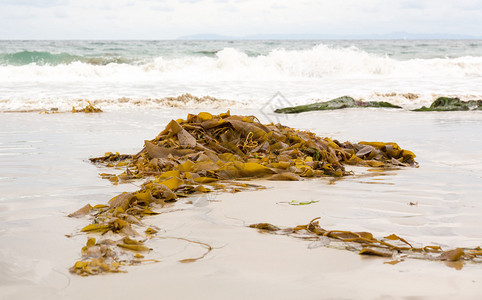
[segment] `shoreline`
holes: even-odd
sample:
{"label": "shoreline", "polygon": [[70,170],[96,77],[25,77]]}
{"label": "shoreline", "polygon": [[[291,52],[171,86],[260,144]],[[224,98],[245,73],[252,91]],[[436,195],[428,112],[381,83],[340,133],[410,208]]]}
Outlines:
{"label": "shoreline", "polygon": [[[127,97],[122,96],[116,97],[100,97],[96,95],[75,96],[59,95],[54,94],[45,98],[38,98],[32,95],[11,99],[0,96],[0,113],[62,113],[71,111],[72,107],[85,106],[89,103],[99,107],[106,112],[123,112],[134,109],[141,111],[170,109],[199,110],[208,108],[216,110],[228,108],[241,111],[256,108],[265,114],[273,114],[274,110],[285,109],[292,106],[308,106],[318,103],[329,103],[337,98],[352,97],[362,107],[369,109],[383,108],[383,105],[379,107],[370,107],[363,104],[389,104],[401,110],[406,111],[420,109],[424,106],[428,107],[439,98],[458,98],[463,101],[474,101],[482,99],[482,93],[445,93],[404,91],[385,91],[377,92],[355,93],[348,91],[336,93],[311,92],[308,96],[301,97],[296,93],[280,90],[278,85],[271,88],[259,87],[258,91],[262,96],[255,97],[251,94],[228,95],[222,92],[209,94],[202,91],[192,91],[192,93],[172,93],[168,96],[160,97],[148,97],[140,95]],[[262,93],[261,88],[265,89]],[[353,107],[345,107],[349,109]]]}

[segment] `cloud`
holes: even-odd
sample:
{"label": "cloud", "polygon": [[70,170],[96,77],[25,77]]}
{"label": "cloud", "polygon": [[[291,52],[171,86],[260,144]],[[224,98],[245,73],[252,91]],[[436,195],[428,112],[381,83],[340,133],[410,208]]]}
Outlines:
{"label": "cloud", "polygon": [[54,15],[58,18],[69,18],[69,14],[63,9],[56,9]]}
{"label": "cloud", "polygon": [[270,7],[273,9],[282,9],[280,10],[285,9],[288,8],[284,5],[275,4]]}
{"label": "cloud", "polygon": [[474,12],[474,11],[478,10],[482,10],[482,1],[476,0],[461,0],[457,3],[457,7],[462,10],[466,10]]}
{"label": "cloud", "polygon": [[23,6],[42,7],[52,7],[64,5],[68,5],[69,4],[69,0],[6,0],[2,1],[2,5],[3,4],[19,6]]}
{"label": "cloud", "polygon": [[239,11],[237,6],[233,4],[227,4],[222,7],[222,10],[227,12],[234,13]]}
{"label": "cloud", "polygon": [[342,1],[314,0],[291,1],[287,0],[149,0],[84,0],[80,1],[60,0],[3,0],[0,4],[0,38],[86,38],[115,39],[122,38],[171,39],[179,36],[200,33],[210,33],[223,35],[280,34],[286,33],[295,34],[315,33],[320,34],[355,34],[388,33],[398,31],[410,31],[416,33],[436,33],[443,32],[482,35],[482,1],[470,0],[392,0],[346,0]]}
{"label": "cloud", "polygon": [[174,10],[175,9],[171,6],[165,5],[154,5],[150,7],[152,9],[158,11],[169,12],[173,12]]}
{"label": "cloud", "polygon": [[413,9],[420,10],[425,8],[426,7],[424,3],[420,1],[416,1],[410,0],[412,1],[402,1],[399,6],[402,9]]}

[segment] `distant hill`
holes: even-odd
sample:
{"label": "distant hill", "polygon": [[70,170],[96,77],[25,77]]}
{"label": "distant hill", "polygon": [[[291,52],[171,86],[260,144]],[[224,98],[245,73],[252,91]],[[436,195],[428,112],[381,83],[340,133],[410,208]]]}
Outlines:
{"label": "distant hill", "polygon": [[435,39],[482,39],[481,37],[457,34],[419,34],[400,32],[394,32],[396,33],[384,34],[371,34],[351,35],[329,34],[261,34],[241,36],[231,36],[212,34],[197,34],[178,37],[181,40],[341,40],[345,39],[350,40],[362,40],[369,39],[378,40],[407,39],[412,40]]}
{"label": "distant hill", "polygon": [[236,37],[226,36],[214,34],[196,34],[192,35],[182,36],[177,39],[182,40],[232,40],[241,39],[240,37]]}

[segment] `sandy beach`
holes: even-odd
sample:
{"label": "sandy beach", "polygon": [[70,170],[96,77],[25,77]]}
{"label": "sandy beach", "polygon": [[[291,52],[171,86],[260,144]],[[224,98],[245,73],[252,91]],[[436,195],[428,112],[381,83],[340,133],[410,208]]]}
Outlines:
{"label": "sandy beach", "polygon": [[[253,223],[268,222],[281,226],[296,226],[320,216],[323,228],[370,232],[379,237],[395,233],[417,245],[439,245],[445,248],[481,246],[480,216],[482,209],[479,197],[482,191],[482,164],[479,159],[482,138],[475,134],[482,124],[482,116],[479,112],[423,113],[377,109],[351,109],[338,111],[306,113],[294,116],[281,116],[279,121],[285,125],[314,132],[323,137],[328,136],[343,141],[374,141],[395,142],[416,154],[420,167],[374,172],[362,167],[353,168],[354,175],[338,180],[327,178],[290,182],[254,181],[267,189],[233,194],[223,193],[183,199],[160,210],[161,214],[144,219],[145,223],[161,228],[159,238],[150,240],[151,256],[161,262],[125,267],[126,273],[82,277],[70,274],[68,270],[80,256],[80,250],[88,238],[78,231],[89,222],[87,218],[67,218],[68,214],[87,204],[105,204],[112,197],[124,191],[135,191],[142,182],[114,185],[99,176],[104,170],[90,163],[87,158],[102,155],[106,152],[137,153],[146,139],[154,138],[169,121],[196,112],[183,109],[108,111],[98,114],[73,114],[3,113],[1,118],[0,147],[0,240],[0,299],[104,299],[109,298],[128,299],[134,297],[176,299],[200,298],[225,299],[299,298],[314,299],[478,299],[482,293],[479,264],[448,265],[444,262],[409,259],[395,265],[383,264],[389,259],[364,256],[315,241],[261,233],[245,226]],[[201,255],[205,248],[176,238],[185,238],[209,244],[214,248],[203,260],[185,264],[178,260]],[[263,123],[267,121],[257,110],[234,110],[234,114],[258,115]],[[293,201],[319,201],[301,206],[287,205]]]}
{"label": "sandy beach", "polygon": [[166,299],[223,300],[265,299],[342,300],[482,300],[482,1],[303,1],[151,0],[53,1],[8,0],[0,2],[0,300]]}

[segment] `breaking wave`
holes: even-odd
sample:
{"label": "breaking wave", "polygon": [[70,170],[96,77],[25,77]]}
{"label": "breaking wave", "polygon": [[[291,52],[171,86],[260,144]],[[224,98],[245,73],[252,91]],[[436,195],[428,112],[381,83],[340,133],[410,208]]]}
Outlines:
{"label": "breaking wave", "polygon": [[49,111],[62,112],[71,111],[72,107],[85,107],[89,102],[103,109],[111,110],[120,109],[147,108],[145,109],[158,109],[162,107],[198,109],[204,109],[207,107],[214,109],[223,109],[227,107],[242,107],[244,104],[231,100],[221,99],[210,96],[198,97],[187,93],[181,95],[168,97],[156,98],[134,98],[126,97],[106,99],[93,99],[88,102],[84,99],[75,98],[69,99],[48,98],[36,99],[24,99],[19,102],[18,99],[0,99],[0,112],[36,112]]}
{"label": "breaking wave", "polygon": [[20,51],[20,52],[0,54],[0,65],[5,66],[22,66],[29,65],[42,66],[49,65],[47,66],[68,65],[74,62],[79,62],[94,65],[106,65],[112,63],[119,63],[119,64],[132,62],[129,59],[114,55],[99,57],[92,57],[77,55],[66,53],[53,53],[45,51]]}
{"label": "breaking wave", "polygon": [[[482,56],[463,56],[447,58],[415,58],[402,60],[361,50],[355,47],[334,47],[321,44],[302,50],[273,49],[262,54],[225,47],[207,47],[210,51],[184,51],[176,57],[165,52],[157,56],[153,47],[149,55],[135,57],[134,53],[118,55],[98,54],[80,55],[35,51],[19,51],[9,54],[0,54],[0,111],[57,108],[68,109],[80,99],[98,100],[102,107],[164,107],[168,106],[197,107],[205,103],[206,107],[230,106],[248,102],[261,107],[279,91],[293,104],[303,104],[348,95],[357,99],[387,101],[406,108],[414,108],[430,104],[437,95],[448,96],[459,96],[463,99],[482,99]],[[199,96],[209,95],[218,99],[229,99],[233,101],[188,100],[182,99],[166,100],[170,96],[181,95],[185,93]]]}
{"label": "breaking wave", "polygon": [[244,52],[231,48],[225,48],[219,51],[211,51],[175,58],[167,58],[162,56],[140,59],[129,59],[121,57],[84,57],[65,53],[55,54],[47,52],[33,52],[25,51],[12,54],[3,54],[0,60],[0,82],[37,81],[61,82],[70,81],[124,81],[133,82],[138,81],[181,80],[185,81],[264,80],[321,79],[331,77],[362,78],[379,78],[448,77],[482,77],[482,57],[464,56],[466,57],[399,60],[362,51],[355,47],[335,48],[324,45],[319,45],[307,50],[273,50],[266,55],[252,56]]}

